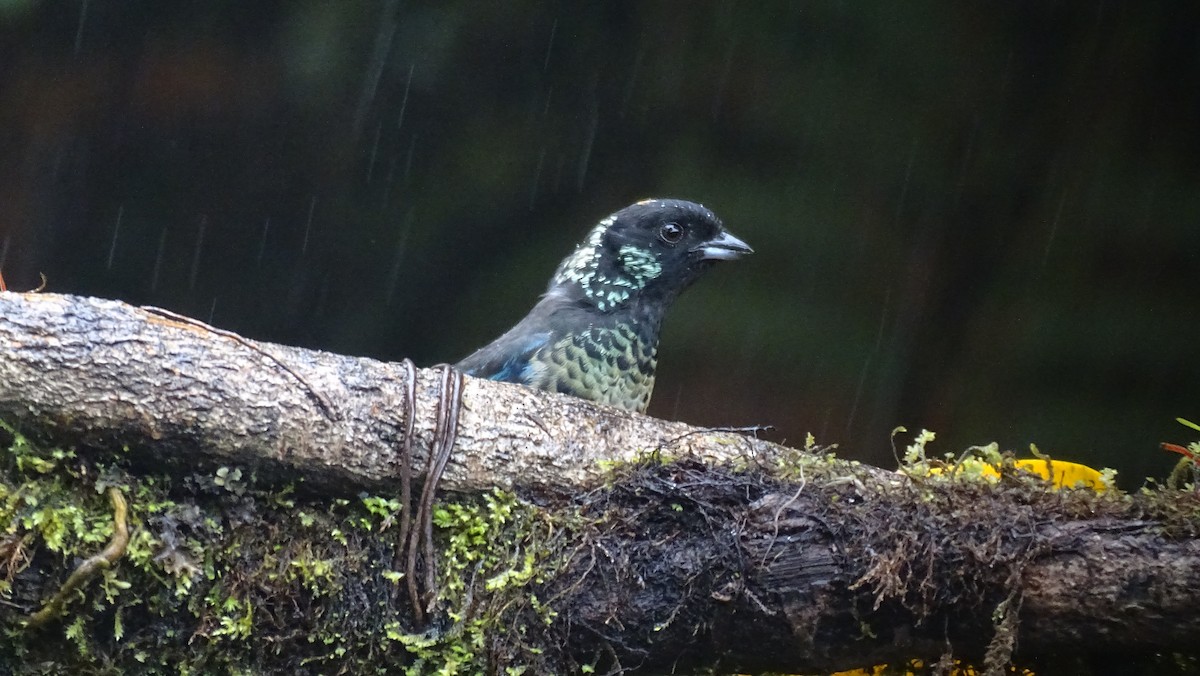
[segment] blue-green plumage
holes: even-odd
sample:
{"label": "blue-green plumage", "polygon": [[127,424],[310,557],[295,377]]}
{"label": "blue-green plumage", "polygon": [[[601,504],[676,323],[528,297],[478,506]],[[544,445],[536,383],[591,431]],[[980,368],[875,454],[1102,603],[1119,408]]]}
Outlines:
{"label": "blue-green plumage", "polygon": [[653,389],[659,332],[664,315],[677,296],[717,260],[732,260],[752,251],[745,243],[726,232],[717,216],[699,204],[680,200],[656,199],[636,203],[603,219],[558,267],[545,294],[525,318],[499,338],[456,364],[467,375],[527,385],[633,410],[645,411]]}

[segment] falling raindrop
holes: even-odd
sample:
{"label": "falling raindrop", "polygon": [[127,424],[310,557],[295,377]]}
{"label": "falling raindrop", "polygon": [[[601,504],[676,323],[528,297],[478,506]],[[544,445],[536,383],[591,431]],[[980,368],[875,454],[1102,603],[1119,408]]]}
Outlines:
{"label": "falling raindrop", "polygon": [[209,325],[213,324],[213,321],[215,313],[215,309],[217,305],[217,298],[215,295],[212,300],[206,321]]}
{"label": "falling raindrop", "polygon": [[576,187],[578,191],[582,192],[584,185],[596,135],[599,118],[598,108],[593,104],[590,117],[589,124],[581,156],[579,161]]}
{"label": "falling raindrop", "polygon": [[89,0],[82,0],[80,10],[74,44],[74,55],[77,57],[81,49],[83,35]]}
{"label": "falling raindrop", "polygon": [[536,201],[540,179],[544,164],[546,153],[546,147],[543,145],[539,153],[532,185],[530,193],[529,206],[530,210],[533,209]]}
{"label": "falling raindrop", "polygon": [[850,434],[853,432],[856,415],[868,373],[874,357],[874,353],[869,353],[865,358],[862,365],[852,401],[847,418],[846,428],[846,433]]}
{"label": "falling raindrop", "polygon": [[257,253],[256,262],[256,267],[260,268],[263,260],[271,218],[267,217],[264,222]]}
{"label": "falling raindrop", "polygon": [[910,186],[913,166],[919,143],[918,139],[914,137],[907,162],[902,186],[902,190],[899,198],[894,216],[894,221],[898,224],[900,219]]}
{"label": "falling raindrop", "polygon": [[967,141],[958,170],[958,177],[956,183],[952,201],[953,208],[957,209],[966,185],[968,174],[969,163],[972,158],[980,127],[980,118],[977,113],[972,120],[972,124]]}
{"label": "falling raindrop", "polygon": [[552,51],[557,27],[557,19],[555,19],[552,24],[543,64],[543,73],[548,69],[548,65]]}
{"label": "falling raindrop", "polygon": [[401,129],[407,106],[415,65],[415,63],[410,65],[403,96],[402,101],[396,123],[396,128]]}
{"label": "falling raindrop", "polygon": [[1067,195],[1064,193],[1059,199],[1055,214],[1051,224],[1049,235],[1044,250],[1042,260],[1042,267],[1045,268],[1054,242],[1063,211]]}
{"label": "falling raindrop", "polygon": [[404,169],[401,180],[402,185],[407,185],[408,182],[413,161],[415,147],[417,142],[418,135],[414,133],[406,156]]}
{"label": "falling raindrop", "polygon": [[167,237],[167,230],[165,226],[160,235],[155,262],[153,267],[150,291],[154,293],[157,289],[159,282],[162,264],[164,256]]}
{"label": "falling raindrop", "polygon": [[378,122],[370,150],[367,171],[365,180],[368,184],[371,182],[381,135],[383,123]]}
{"label": "falling raindrop", "polygon": [[[824,409],[824,413],[819,429],[818,439],[824,439],[829,437],[829,430],[834,410],[833,406],[829,406]],[[787,445],[785,441],[781,441],[782,444]]]}
{"label": "falling raindrop", "polygon": [[855,419],[867,377],[874,359],[880,352],[885,329],[888,319],[891,292],[889,288],[885,294],[884,302],[880,312],[880,319],[875,343],[863,362],[860,372],[854,395],[847,419],[846,430],[847,435],[852,434]]}
{"label": "falling raindrop", "polygon": [[301,255],[307,254],[306,253],[310,237],[311,227],[315,209],[316,197],[315,195],[310,198],[310,206],[308,212],[302,244]]}
{"label": "falling raindrop", "polygon": [[200,263],[207,220],[207,216],[202,216],[198,227],[191,267],[189,274],[189,291],[194,290],[198,274],[199,263]]}
{"label": "falling raindrop", "polygon": [[113,264],[117,242],[123,214],[123,205],[120,205],[118,211],[106,263],[106,270],[111,270]]}
{"label": "falling raindrop", "polygon": [[11,236],[11,233],[6,233],[1,246],[0,247],[0,269],[2,269],[5,263],[8,254]]}
{"label": "falling raindrop", "polygon": [[622,119],[625,117],[630,102],[640,73],[645,50],[644,41],[639,40],[639,45],[623,95],[619,115]]}
{"label": "falling raindrop", "polygon": [[354,115],[353,124],[353,136],[357,140],[364,124],[369,106],[376,96],[378,86],[396,31],[398,0],[387,0],[381,12],[381,19],[359,99]]}

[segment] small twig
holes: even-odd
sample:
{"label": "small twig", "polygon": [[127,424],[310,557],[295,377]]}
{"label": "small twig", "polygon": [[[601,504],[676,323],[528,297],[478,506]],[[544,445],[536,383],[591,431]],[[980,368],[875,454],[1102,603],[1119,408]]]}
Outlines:
{"label": "small twig", "polygon": [[743,585],[741,591],[743,595],[753,601],[761,613],[770,616],[778,616],[780,611],[769,607],[756,595],[749,589]]}
{"label": "small twig", "polygon": [[[548,599],[545,604],[546,607],[554,607],[554,604],[562,597],[577,590],[592,572],[596,564],[596,546],[593,542],[589,548],[590,559],[587,567],[573,584],[565,586]],[[566,560],[573,560],[574,556],[586,545],[580,544]]]}
{"label": "small twig", "polygon": [[114,512],[114,532],[109,544],[100,553],[85,560],[75,569],[53,598],[29,618],[26,625],[30,628],[37,628],[61,614],[65,605],[69,594],[92,578],[98,573],[114,565],[125,553],[130,537],[127,522],[127,503],[119,489],[112,486],[108,491]]}
{"label": "small twig", "polygon": [[[39,272],[39,274],[41,281],[40,285],[36,288],[29,291],[28,293],[38,293],[44,290],[48,283],[48,279],[44,273]],[[2,274],[0,274],[0,292],[8,291],[5,281]]]}
{"label": "small twig", "polygon": [[759,566],[763,567],[777,540],[780,526],[780,519],[782,512],[793,504],[800,496],[806,486],[807,482],[804,476],[803,465],[800,468],[800,484],[795,493],[785,502],[780,505],[775,511],[773,519],[773,533],[770,541],[763,555],[760,560]]}
{"label": "small twig", "polygon": [[545,433],[547,437],[552,438],[554,436],[543,420],[536,413],[532,413],[527,414],[527,418],[529,419]]}
{"label": "small twig", "polygon": [[701,434],[724,433],[737,433],[741,434],[748,433],[756,434],[759,432],[775,429],[773,425],[750,425],[752,426],[730,427],[704,427],[691,430],[683,434],[668,440],[657,447],[654,452],[661,451],[689,437]]}
{"label": "small twig", "polygon": [[715,433],[718,432],[741,433],[747,433],[756,434],[760,432],[770,431],[775,429],[775,425],[750,425],[748,426],[723,426],[702,428],[703,431]]}
{"label": "small twig", "polygon": [[889,439],[891,449],[895,464],[899,468],[904,469],[904,464],[902,461],[896,446],[896,435],[902,430],[907,431],[902,427],[897,427],[893,429]]}
{"label": "small twig", "polygon": [[139,306],[142,310],[187,324],[193,325],[213,333],[230,339],[264,356],[272,361],[301,384],[309,395],[314,399],[329,419],[336,420],[341,419],[331,401],[284,361],[238,334],[217,328],[199,320],[161,308],[152,306]]}
{"label": "small twig", "polygon": [[25,548],[33,536],[33,532],[28,532],[21,536],[11,535],[0,545],[0,565],[4,570],[4,581],[11,582],[14,576],[25,570],[30,564],[32,559],[26,552]]}

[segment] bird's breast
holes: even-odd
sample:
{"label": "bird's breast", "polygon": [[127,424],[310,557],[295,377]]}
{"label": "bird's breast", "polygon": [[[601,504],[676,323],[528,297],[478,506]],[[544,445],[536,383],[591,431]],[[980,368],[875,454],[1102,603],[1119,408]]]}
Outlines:
{"label": "bird's breast", "polygon": [[535,386],[631,410],[645,411],[653,389],[656,360],[657,341],[648,341],[627,325],[610,327],[592,327],[578,333],[561,338],[534,357],[531,371]]}

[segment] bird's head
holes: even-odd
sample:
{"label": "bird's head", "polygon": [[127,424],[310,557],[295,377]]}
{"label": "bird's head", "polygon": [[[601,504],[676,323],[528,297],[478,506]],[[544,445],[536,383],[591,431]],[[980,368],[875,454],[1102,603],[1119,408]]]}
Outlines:
{"label": "bird's head", "polygon": [[550,284],[550,292],[562,291],[578,293],[580,298],[604,312],[619,308],[636,299],[646,299],[668,303],[716,261],[736,259],[753,251],[746,243],[726,231],[718,216],[698,203],[671,199],[649,199],[635,203],[603,219],[560,265]]}

